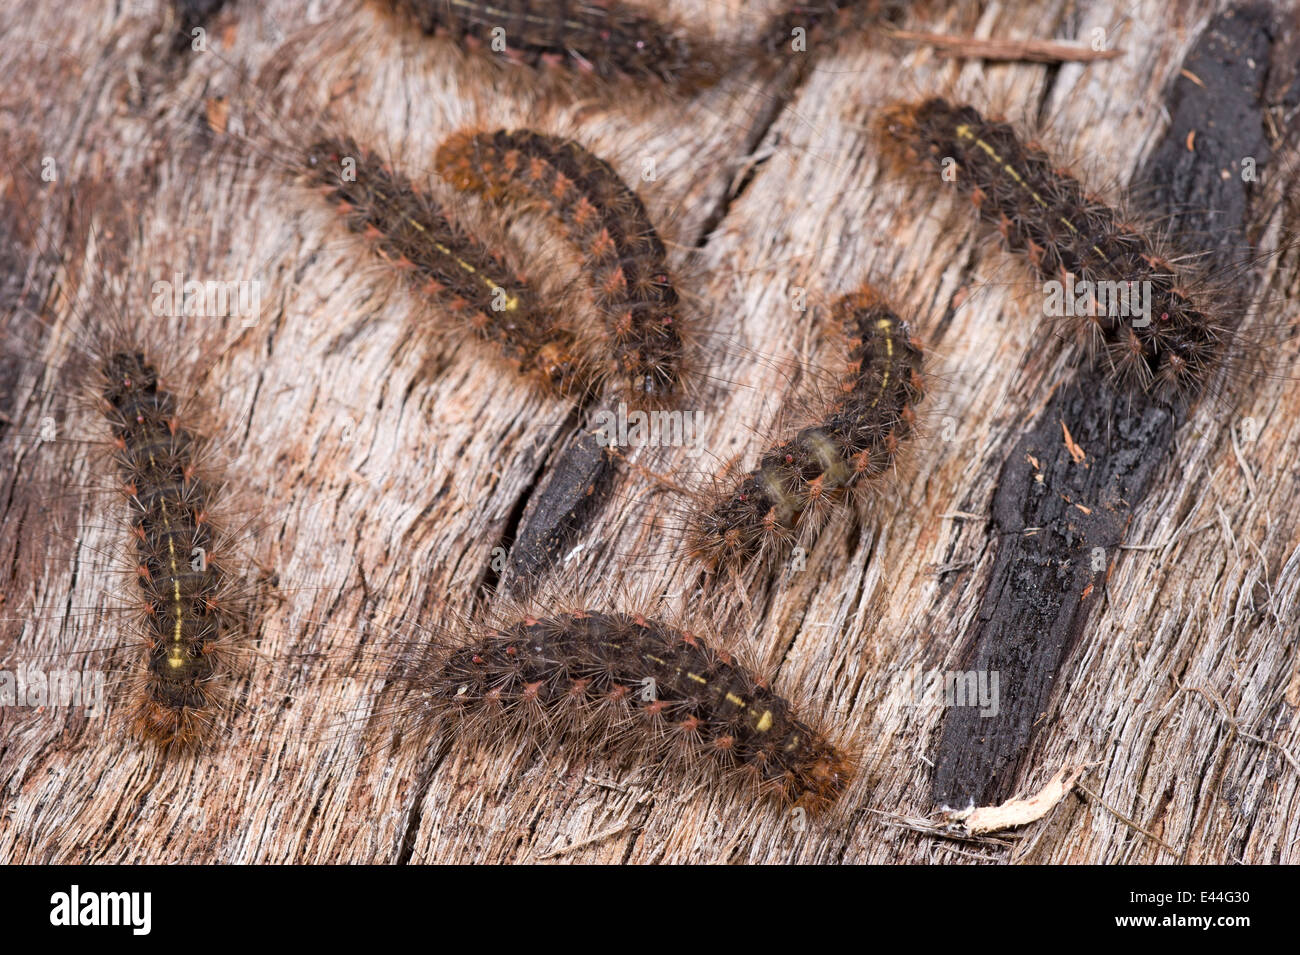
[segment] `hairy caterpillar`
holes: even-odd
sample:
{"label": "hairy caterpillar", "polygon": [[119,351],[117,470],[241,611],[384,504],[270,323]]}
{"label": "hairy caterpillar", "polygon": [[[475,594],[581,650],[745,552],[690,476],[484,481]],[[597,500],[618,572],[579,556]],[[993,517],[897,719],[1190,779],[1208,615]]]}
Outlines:
{"label": "hairy caterpillar", "polygon": [[621,0],[375,0],[376,5],[416,23],[426,34],[445,33],[463,42],[468,48],[488,50],[528,66],[562,65],[607,80],[622,78],[636,82],[652,81],[674,91],[690,92],[716,81],[728,65],[723,45],[707,40],[681,23],[660,20]]}
{"label": "hairy caterpillar", "polygon": [[836,33],[848,29],[860,29],[874,22],[882,21],[899,7],[897,0],[820,0],[812,3],[802,2],[790,3],[763,26],[758,43],[759,48],[769,56],[805,52],[812,46],[833,40]]}
{"label": "hairy caterpillar", "polygon": [[458,737],[523,732],[547,745],[629,754],[648,765],[671,764],[689,773],[708,768],[749,781],[762,793],[816,812],[829,808],[848,786],[853,774],[849,758],[800,717],[794,706],[728,653],[711,647],[693,633],[642,614],[593,609],[512,616],[447,645],[428,644],[389,675],[411,690],[416,702],[402,704],[395,714],[397,723],[409,718],[423,734],[451,729]]}
{"label": "hairy caterpillar", "polygon": [[133,346],[122,344],[111,347],[100,362],[102,409],[112,435],[114,457],[131,514],[130,525],[137,558],[136,576],[142,602],[141,633],[145,643],[145,660],[133,706],[133,722],[144,737],[167,747],[190,747],[205,736],[227,692],[232,641],[244,623],[233,603],[234,582],[224,566],[226,541],[213,516],[219,490],[200,464],[205,442],[184,420],[177,397],[161,385],[153,360]]}
{"label": "hairy caterpillar", "polygon": [[561,395],[583,395],[589,390],[588,365],[574,332],[563,324],[556,310],[542,300],[522,275],[508,265],[503,254],[490,248],[421,192],[406,177],[390,169],[349,137],[324,136],[311,144],[305,152],[306,180],[336,206],[350,230],[365,236],[382,257],[480,340],[495,343],[520,373]]}
{"label": "hairy caterpillar", "polygon": [[[4,389],[6,471],[4,552],[9,616],[0,645],[18,667],[44,672],[73,656],[83,659],[82,677],[122,684],[112,695],[112,715],[138,736],[169,754],[209,743],[235,700],[234,687],[255,614],[247,535],[254,508],[233,499],[216,448],[220,438],[208,409],[210,357],[255,326],[261,306],[257,280],[225,281],[210,248],[187,247],[182,267],[167,232],[151,226],[178,221],[194,210],[186,193],[151,214],[98,179],[45,183],[19,153],[5,152],[0,170],[0,206],[31,233],[13,251],[29,276],[21,300],[1,303],[6,353],[23,362]],[[222,397],[241,391],[227,383]]]}
{"label": "hairy caterpillar", "polygon": [[436,161],[439,172],[458,189],[475,192],[496,203],[512,202],[539,207],[558,223],[566,237],[581,253],[585,270],[606,323],[614,365],[611,377],[622,381],[631,396],[649,400],[674,393],[680,385],[683,344],[680,327],[681,302],[667,265],[667,251],[641,200],[609,164],[572,140],[524,129],[481,132],[464,129],[439,145]]}
{"label": "hairy caterpillar", "polygon": [[[121,586],[111,615],[123,617],[109,632],[126,634],[107,645],[79,643],[69,649],[87,660],[86,678],[106,671],[88,661],[101,658],[124,686],[113,698],[131,732],[169,752],[194,749],[208,741],[233,701],[232,687],[252,613],[252,591],[238,570],[237,535],[226,522],[225,492],[209,438],[200,431],[198,409],[162,381],[155,351],[116,318],[98,317],[105,324],[84,329],[88,339],[58,373],[59,380],[80,380],[85,405],[92,405],[99,420],[94,436],[77,437],[78,427],[62,420],[47,402],[21,388],[14,418],[25,423],[37,412],[35,432],[15,430],[9,437],[18,461],[44,447],[92,448],[82,465],[94,471],[101,461],[112,470],[92,486],[126,503],[128,533],[98,494],[81,503],[66,498],[75,485],[76,466],[61,472],[56,484],[11,487],[6,525],[13,520],[14,546],[6,545],[14,587],[32,588],[33,603],[43,603],[54,566],[62,563],[57,542],[66,540],[81,563],[87,550],[120,557]],[[56,603],[65,619],[94,620],[104,596],[84,567],[94,605],[74,607],[67,591]],[[64,653],[40,644],[25,651],[22,664],[43,670]],[[126,546],[96,545],[102,533]],[[28,618],[21,627],[41,630],[38,620]],[[74,520],[75,534],[63,522]]]}
{"label": "hairy caterpillar", "polygon": [[924,396],[923,353],[907,325],[871,286],[864,286],[834,302],[833,318],[848,338],[851,366],[819,420],[763,453],[758,465],[743,476],[738,484],[692,514],[688,534],[692,552],[710,567],[734,568],[775,558],[803,534],[815,530],[819,519],[848,492],[893,468],[901,444],[916,430],[915,408]]}
{"label": "hairy caterpillar", "polygon": [[1080,181],[1060,169],[1040,146],[1024,142],[1009,124],[985,119],[975,108],[938,98],[888,107],[879,119],[880,129],[909,162],[924,158],[942,168],[955,162],[955,184],[972,199],[980,219],[996,226],[1009,250],[1021,254],[1046,282],[1060,282],[1064,289],[1113,286],[1126,293],[1121,302],[1148,296],[1146,315],[1112,314],[1105,301],[1089,312],[1090,344],[1099,347],[1117,380],[1170,397],[1194,395],[1218,358],[1232,331],[1207,300],[1201,278],[1180,262],[1148,231],[1088,192]]}

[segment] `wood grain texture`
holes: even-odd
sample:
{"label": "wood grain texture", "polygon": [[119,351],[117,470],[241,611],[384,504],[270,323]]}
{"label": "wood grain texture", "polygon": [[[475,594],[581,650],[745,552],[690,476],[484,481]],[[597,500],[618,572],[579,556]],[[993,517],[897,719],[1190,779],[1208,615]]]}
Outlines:
{"label": "wood grain texture", "polygon": [[[40,232],[9,226],[21,295],[5,277],[6,339],[29,342],[29,352],[2,366],[0,669],[77,659],[114,640],[122,536],[111,499],[83,492],[95,469],[85,448],[33,439],[64,383],[52,375],[79,320],[46,261],[80,247],[58,237],[76,195],[129,210],[115,234],[143,288],[174,273],[263,283],[258,321],[170,320],[182,369],[220,427],[234,496],[252,513],[249,549],[278,585],[266,600],[241,707],[220,744],[193,759],[160,758],[100,720],[58,709],[0,708],[0,858],[7,861],[174,862],[1300,862],[1300,667],[1296,637],[1300,542],[1294,511],[1300,431],[1291,342],[1278,347],[1273,369],[1232,401],[1203,402],[1180,428],[1125,536],[1126,545],[1066,664],[1014,788],[1032,793],[1067,764],[1089,764],[1077,787],[1040,822],[991,838],[958,838],[935,813],[932,765],[945,709],[912,703],[909,667],[956,669],[995,560],[990,509],[1003,461],[1078,356],[1028,315],[1025,271],[997,250],[966,209],[890,171],[868,133],[873,110],[892,97],[954,91],[1048,123],[1094,181],[1124,185],[1165,131],[1164,94],[1218,3],[1002,2],[934,16],[919,27],[992,36],[1085,39],[1099,26],[1124,55],[1096,64],[962,64],[878,36],[844,40],[789,92],[742,77],[683,103],[570,101],[515,71],[486,66],[339,0],[311,24],[290,1],[224,8],[209,25],[221,57],[176,53],[160,9],[25,3],[5,16],[0,69],[20,79],[0,92],[8,178],[25,183]],[[356,731],[375,705],[373,686],[346,665],[400,638],[489,604],[494,558],[577,424],[571,407],[533,395],[472,347],[405,348],[409,298],[388,287],[323,205],[234,150],[213,147],[186,130],[218,92],[308,113],[327,102],[409,171],[429,171],[437,141],[463,124],[528,125],[575,134],[632,178],[653,164],[638,190],[664,226],[713,358],[695,399],[703,419],[702,446],[637,454],[646,469],[705,472],[761,450],[764,432],[799,386],[794,363],[816,357],[824,304],[868,278],[883,285],[936,356],[928,424],[905,473],[862,515],[825,531],[802,569],[786,568],[746,595],[711,599],[707,612],[776,672],[776,686],[818,712],[861,750],[865,768],[833,821],[807,823],[724,790],[683,789],[657,769],[550,760],[521,742],[490,749],[402,746]],[[600,589],[665,592],[697,604],[698,572],[684,561],[670,493],[637,468],[620,467],[611,500],[561,558],[562,577]],[[683,0],[672,8],[720,36],[756,36],[765,5]],[[1295,252],[1267,258],[1262,282],[1276,321],[1295,314]],[[43,156],[56,157],[59,182],[33,180]],[[1297,224],[1280,213],[1266,240]],[[791,308],[801,287],[814,308]]]}

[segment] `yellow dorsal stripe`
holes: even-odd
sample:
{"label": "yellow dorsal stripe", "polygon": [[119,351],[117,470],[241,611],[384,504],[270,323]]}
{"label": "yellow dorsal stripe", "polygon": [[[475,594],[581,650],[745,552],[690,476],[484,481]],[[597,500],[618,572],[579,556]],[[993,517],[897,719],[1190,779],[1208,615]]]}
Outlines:
{"label": "yellow dorsal stripe", "polygon": [[[725,699],[743,710],[748,705],[744,699],[731,692],[726,692]],[[698,683],[707,685],[707,679],[695,673],[687,671],[686,676],[693,681]],[[648,659],[661,665],[666,665],[667,661],[662,658],[646,652],[644,656]],[[679,675],[683,672],[681,667],[675,667],[674,672]]]}
{"label": "yellow dorsal stripe", "polygon": [[[501,311],[517,311],[519,307],[519,297],[508,292],[504,284],[496,281],[462,258],[446,245],[435,240],[430,240],[434,247],[442,254],[456,263],[464,270],[483,283],[488,290],[495,295],[498,289],[505,293],[504,302]],[[428,230],[420,223],[410,216],[403,216],[404,220],[422,233],[428,234]],[[392,202],[391,198],[380,193],[378,194],[387,202]]]}
{"label": "yellow dorsal stripe", "polygon": [[[435,240],[431,240],[434,247],[448,257],[452,259],[466,271],[474,275],[495,295],[499,288],[503,293],[506,288],[487,275],[480,273],[478,269],[458,256],[453,250]],[[502,311],[513,311],[517,310],[519,303],[518,297],[506,292]],[[410,220],[418,228],[422,228],[414,220]]]}
{"label": "yellow dorsal stripe", "polygon": [[[1000,154],[988,143],[976,136],[970,125],[962,123],[955,128],[958,137],[971,142],[983,151],[1019,185],[1027,192],[1040,207],[1050,211],[1050,204],[1038,192],[1034,190],[1013,166],[1002,158]],[[1083,233],[1069,220],[1063,216],[1058,216],[1059,221],[1075,235],[1082,237]],[[1103,261],[1111,265],[1111,259],[1093,243],[1092,248]]]}
{"label": "yellow dorsal stripe", "polygon": [[894,324],[891,318],[877,319],[876,328],[887,333],[885,337],[886,359],[885,367],[878,392],[871,402],[871,407],[875,407],[883,398],[888,386],[892,372],[892,365],[894,354],[894,345],[892,329]]}
{"label": "yellow dorsal stripe", "polygon": [[[183,644],[183,603],[180,590],[180,574],[174,536],[171,531],[167,500],[164,496],[161,500],[161,518],[167,538],[168,546],[168,561],[172,586],[174,607],[173,646],[168,655],[168,664],[174,668],[184,665]],[[151,468],[158,471],[157,463],[152,450],[149,450],[149,457]]]}

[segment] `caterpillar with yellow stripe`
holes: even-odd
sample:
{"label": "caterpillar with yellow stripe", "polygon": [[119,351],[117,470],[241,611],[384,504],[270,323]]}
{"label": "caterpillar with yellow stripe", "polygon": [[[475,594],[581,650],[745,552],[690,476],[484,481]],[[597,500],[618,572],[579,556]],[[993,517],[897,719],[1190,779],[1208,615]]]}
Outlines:
{"label": "caterpillar with yellow stripe", "polygon": [[490,245],[455,219],[450,211],[347,136],[323,135],[308,146],[303,157],[306,181],[336,207],[348,229],[366,238],[376,253],[410,283],[411,287],[478,340],[495,345],[518,372],[551,393],[580,398],[591,389],[591,363],[575,331],[508,260],[512,256],[502,236]]}
{"label": "caterpillar with yellow stripe", "polygon": [[951,184],[970,198],[981,220],[996,227],[1007,249],[1021,257],[1044,282],[1044,311],[1047,316],[1078,315],[1088,333],[1088,342],[1118,381],[1175,401],[1196,394],[1226,350],[1235,326],[1208,279],[1155,231],[1094,194],[1040,146],[1023,138],[1009,123],[986,119],[976,108],[936,97],[916,102],[895,104],[884,110],[878,121],[882,141],[913,171],[919,163],[943,174],[929,178]]}
{"label": "caterpillar with yellow stripe", "polygon": [[641,613],[590,609],[513,615],[447,645],[427,642],[400,672],[411,702],[400,708],[402,726],[425,735],[449,730],[459,737],[498,739],[503,734],[523,733],[546,749],[574,749],[582,753],[605,752],[646,765],[695,775],[733,777],[759,795],[816,814],[833,806],[853,779],[852,760],[751,669],[689,631]]}
{"label": "caterpillar with yellow stripe", "polygon": [[925,394],[923,350],[910,329],[873,286],[864,285],[833,303],[832,317],[848,349],[849,367],[813,421],[765,452],[756,466],[730,484],[725,474],[716,480],[717,490],[689,515],[688,536],[692,553],[708,567],[739,571],[747,565],[769,563],[788,552],[796,544],[809,542],[825,519],[853,492],[866,489],[894,468],[901,448],[917,427],[916,407]]}
{"label": "caterpillar with yellow stripe", "polygon": [[112,455],[129,509],[135,560],[134,576],[141,601],[139,633],[144,642],[144,661],[136,676],[129,717],[141,736],[167,749],[191,749],[206,738],[229,699],[233,657],[240,635],[247,629],[238,582],[226,566],[231,542],[214,515],[220,512],[220,485],[203,463],[208,443],[196,430],[176,394],[162,384],[155,361],[143,349],[128,341],[115,341],[98,357],[99,395],[111,436]]}
{"label": "caterpillar with yellow stripe", "polygon": [[[233,371],[239,346],[265,327],[260,262],[231,253],[236,238],[261,222],[212,222],[205,242],[177,223],[195,222],[210,210],[209,197],[191,190],[152,203],[130,191],[128,170],[44,180],[23,141],[0,145],[0,200],[13,272],[23,291],[0,304],[0,444],[10,465],[1,479],[5,504],[0,634],[3,669],[24,672],[49,692],[50,705],[31,708],[32,730],[87,746],[139,738],[150,762],[218,749],[233,730],[232,716],[257,707],[248,684],[271,669],[253,665],[254,647],[278,582],[273,558],[260,546],[266,496],[239,450],[257,385]],[[181,159],[181,181],[192,183],[195,170]]]}

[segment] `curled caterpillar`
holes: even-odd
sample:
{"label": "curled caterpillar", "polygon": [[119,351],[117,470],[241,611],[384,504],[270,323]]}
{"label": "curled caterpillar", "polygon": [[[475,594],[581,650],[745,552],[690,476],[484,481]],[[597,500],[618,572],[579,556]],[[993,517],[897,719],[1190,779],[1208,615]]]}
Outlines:
{"label": "curled caterpillar", "polygon": [[113,440],[114,458],[131,512],[131,531],[137,559],[136,578],[143,603],[142,630],[146,646],[145,661],[132,711],[132,720],[142,736],[168,748],[187,748],[200,742],[213,723],[215,713],[227,697],[233,641],[245,622],[233,600],[234,582],[222,563],[224,541],[211,516],[217,490],[199,467],[205,441],[181,420],[177,396],[161,386],[155,365],[138,349],[121,347],[108,350],[100,364],[102,405]]}
{"label": "curled caterpillar", "polygon": [[1171,397],[1192,394],[1206,378],[1230,331],[1214,317],[1196,290],[1198,279],[1161,250],[1149,231],[1128,221],[1119,211],[1089,194],[1078,180],[1060,168],[1038,145],[1023,142],[1011,125],[985,119],[974,107],[933,98],[920,102],[896,105],[886,110],[879,122],[884,135],[902,148],[908,162],[921,157],[942,167],[955,161],[955,184],[972,199],[981,220],[996,225],[1008,249],[1024,256],[1040,277],[1070,289],[1076,279],[1096,289],[1101,281],[1139,302],[1149,296],[1145,315],[1134,316],[1099,299],[1088,324],[1118,380]]}
{"label": "curled caterpillar", "polygon": [[483,132],[464,130],[449,137],[437,148],[437,170],[457,189],[477,193],[495,203],[513,202],[538,207],[551,217],[582,255],[583,265],[604,317],[613,355],[614,376],[621,378],[632,396],[645,399],[673,394],[680,384],[683,343],[680,330],[681,302],[667,265],[667,251],[642,202],[609,164],[571,140],[524,129]]}
{"label": "curled caterpillar", "polygon": [[634,81],[652,81],[674,90],[689,92],[714,82],[728,66],[722,48],[677,23],[661,21],[620,0],[376,0],[380,5],[413,21],[427,34],[445,32],[473,48],[497,51],[509,59],[536,67],[558,64],[608,80],[622,78]]}
{"label": "curled caterpillar", "polygon": [[370,239],[379,255],[398,268],[417,290],[435,302],[478,339],[496,345],[519,372],[557,394],[580,397],[591,388],[587,377],[589,364],[573,331],[562,322],[557,311],[542,302],[524,277],[506,264],[505,256],[488,247],[405,177],[387,167],[349,137],[326,136],[315,141],[305,152],[306,179],[340,210],[349,229]]}
{"label": "curled caterpillar", "polygon": [[819,421],[799,430],[794,436],[765,452],[756,467],[744,475],[737,485],[691,516],[689,535],[691,551],[708,566],[738,569],[747,563],[774,560],[803,533],[814,531],[819,517],[843,499],[845,493],[890,470],[902,444],[916,428],[915,407],[924,396],[923,353],[910,330],[871,287],[865,286],[835,302],[832,313],[849,340],[851,367]]}
{"label": "curled caterpillar", "polygon": [[632,751],[648,764],[675,763],[688,770],[706,766],[750,780],[760,791],[815,812],[833,805],[852,779],[851,761],[797,715],[793,706],[725,652],[714,649],[692,634],[639,614],[592,610],[537,616],[524,615],[478,634],[458,646],[430,651],[408,674],[421,706],[416,720],[427,729],[480,726],[492,735],[519,730],[552,743]]}

